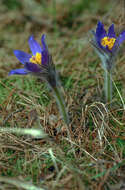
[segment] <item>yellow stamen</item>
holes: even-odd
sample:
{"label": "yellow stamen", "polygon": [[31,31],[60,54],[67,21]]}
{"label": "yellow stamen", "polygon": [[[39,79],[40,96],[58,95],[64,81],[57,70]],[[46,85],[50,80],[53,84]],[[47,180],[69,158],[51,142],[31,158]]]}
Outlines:
{"label": "yellow stamen", "polygon": [[30,60],[31,63],[37,64],[41,64],[41,62],[42,54],[40,53],[36,53],[36,55],[31,57]]}
{"label": "yellow stamen", "polygon": [[101,41],[101,45],[105,47],[108,46],[108,48],[110,51],[113,47],[116,40],[115,38],[104,37]]}

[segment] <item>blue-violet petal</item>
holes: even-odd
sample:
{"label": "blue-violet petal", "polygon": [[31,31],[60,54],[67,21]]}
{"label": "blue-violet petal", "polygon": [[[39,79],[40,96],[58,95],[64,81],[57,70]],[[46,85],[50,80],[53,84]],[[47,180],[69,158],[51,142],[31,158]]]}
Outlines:
{"label": "blue-violet petal", "polygon": [[41,53],[42,51],[42,49],[39,43],[35,40],[33,34],[31,37],[30,35],[28,42],[33,55],[36,55],[36,53]]}
{"label": "blue-violet petal", "polygon": [[119,35],[118,40],[119,46],[125,39],[125,31],[124,31]]}
{"label": "blue-violet petal", "polygon": [[21,63],[24,64],[24,63],[29,61],[29,60],[32,56],[29,54],[19,50],[14,50],[14,54]]}
{"label": "blue-violet petal", "polygon": [[108,33],[108,37],[113,38],[111,37],[116,38],[115,32],[114,29],[114,24],[112,24],[109,28]]}
{"label": "blue-violet petal", "polygon": [[10,75],[8,76],[16,74],[19,75],[25,75],[29,73],[26,71],[27,70],[22,68],[20,69],[11,70],[8,75]]}
{"label": "blue-violet petal", "polygon": [[24,66],[27,71],[28,69],[28,71],[36,73],[36,72],[40,72],[41,70],[40,66],[36,64],[29,62],[25,63],[25,66]]}
{"label": "blue-violet petal", "polygon": [[102,40],[100,39],[107,35],[105,29],[104,30],[104,25],[99,21],[97,25],[96,32],[96,37],[97,41],[98,41]]}

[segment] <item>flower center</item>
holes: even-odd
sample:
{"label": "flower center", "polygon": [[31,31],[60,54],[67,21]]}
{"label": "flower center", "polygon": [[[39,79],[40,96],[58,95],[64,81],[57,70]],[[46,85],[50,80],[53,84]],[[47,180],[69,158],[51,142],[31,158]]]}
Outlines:
{"label": "flower center", "polygon": [[101,43],[101,45],[105,47],[108,46],[108,48],[110,51],[113,47],[116,40],[115,38],[111,38],[104,36],[106,37],[102,38]]}
{"label": "flower center", "polygon": [[42,54],[40,53],[36,53],[36,55],[31,57],[29,61],[32,63],[37,64],[41,64],[41,62]]}

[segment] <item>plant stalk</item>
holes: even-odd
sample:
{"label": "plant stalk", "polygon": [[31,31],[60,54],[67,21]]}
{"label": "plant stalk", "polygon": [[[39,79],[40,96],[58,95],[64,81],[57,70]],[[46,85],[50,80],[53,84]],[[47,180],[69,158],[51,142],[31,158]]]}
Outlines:
{"label": "plant stalk", "polygon": [[54,86],[56,87],[52,87],[52,89],[54,93],[54,95],[56,99],[59,109],[65,123],[65,125],[67,132],[68,136],[71,146],[74,156],[75,157],[76,157],[75,152],[75,150],[73,146],[71,137],[69,127],[70,122],[69,117],[67,112],[66,107],[64,100],[64,99],[60,90],[60,86]]}
{"label": "plant stalk", "polygon": [[68,137],[71,145],[72,151],[74,155],[75,159],[76,158],[75,149],[74,149],[70,133],[69,126],[70,122],[68,113],[67,112],[65,102],[63,97],[62,94],[60,85],[57,85],[53,86],[48,83],[52,90],[56,99],[59,109],[60,112],[65,123],[65,125],[67,132]]}
{"label": "plant stalk", "polygon": [[52,89],[54,93],[54,95],[56,99],[57,103],[59,107],[60,112],[64,121],[66,125],[69,125],[69,117],[67,112],[66,107],[64,100],[64,99],[61,93],[60,88],[59,86],[55,86],[57,87],[53,87]]}
{"label": "plant stalk", "polygon": [[105,90],[104,88],[105,92],[106,103],[109,102],[107,103],[111,103],[112,99],[112,69],[109,70],[105,69],[104,71],[105,73],[104,80],[104,84]]}

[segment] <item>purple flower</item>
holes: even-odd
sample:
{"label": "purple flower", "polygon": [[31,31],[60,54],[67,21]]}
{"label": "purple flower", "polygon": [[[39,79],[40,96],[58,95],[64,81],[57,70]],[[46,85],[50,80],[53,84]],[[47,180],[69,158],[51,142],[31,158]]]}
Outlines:
{"label": "purple flower", "polygon": [[41,40],[42,48],[40,45],[34,38],[33,36],[30,36],[28,41],[32,54],[32,55],[19,50],[14,50],[14,53],[18,60],[22,63],[24,67],[19,69],[11,70],[9,73],[9,75],[15,75],[13,74],[22,75],[31,74],[35,75],[40,78],[48,82],[50,85],[55,86],[56,86],[56,74],[55,67],[53,63],[51,55],[49,53],[48,48],[45,41],[45,35],[43,34],[41,38]]}
{"label": "purple flower", "polygon": [[109,28],[107,33],[105,29],[104,30],[104,25],[99,21],[97,25],[96,31],[92,31],[93,36],[94,36],[91,42],[97,54],[98,54],[102,61],[104,67],[104,63],[107,63],[106,66],[107,69],[111,69],[113,65],[114,59],[116,56],[119,49],[120,44],[125,40],[125,31],[121,32],[119,36],[117,37],[114,30],[114,24],[112,24]]}
{"label": "purple flower", "polygon": [[97,43],[100,48],[102,48],[107,51],[111,52],[115,51],[116,47],[118,47],[125,39],[125,31],[122,32],[119,36],[120,37],[116,37],[116,35],[114,29],[114,24],[112,24],[109,28],[107,33],[106,30],[105,32],[104,25],[99,21],[97,25],[97,26],[95,34],[95,38]]}

